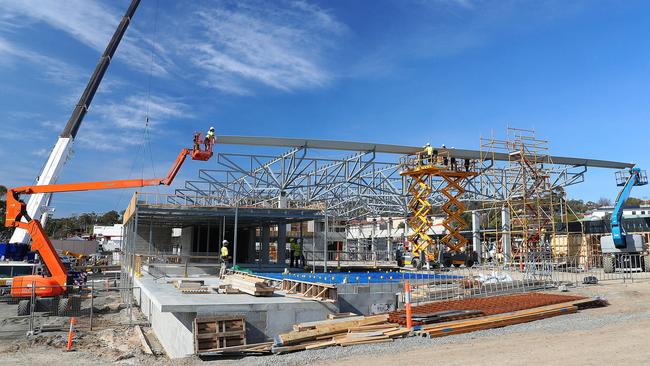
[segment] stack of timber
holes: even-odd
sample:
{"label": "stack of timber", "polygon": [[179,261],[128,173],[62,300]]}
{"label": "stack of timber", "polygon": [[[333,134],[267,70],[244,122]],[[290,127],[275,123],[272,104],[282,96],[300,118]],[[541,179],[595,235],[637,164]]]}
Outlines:
{"label": "stack of timber", "polygon": [[304,350],[316,349],[334,346],[349,346],[359,344],[390,342],[395,338],[406,336],[411,330],[403,328],[398,324],[388,323],[388,314],[368,316],[346,316],[320,321],[297,324],[293,326],[293,331],[277,335],[271,352],[279,354]]}
{"label": "stack of timber", "polygon": [[540,307],[501,314],[448,322],[437,324],[419,326],[414,334],[431,338],[464,333],[508,326],[547,318],[567,314],[574,313],[580,308],[584,308],[596,306],[604,306],[606,302],[584,301],[576,301],[567,303]]}
{"label": "stack of timber", "polygon": [[195,353],[199,355],[209,355],[231,353],[266,353],[270,352],[272,342],[253,344],[246,344],[246,330],[244,317],[240,315],[227,315],[225,316],[197,317],[194,321],[193,326]]}
{"label": "stack of timber", "polygon": [[239,273],[225,275],[224,284],[229,285],[234,289],[238,290],[241,292],[256,296],[272,296],[274,292],[274,287],[268,285],[264,279]]}
{"label": "stack of timber", "polygon": [[212,286],[212,289],[218,293],[225,294],[237,294],[242,293],[237,289],[233,288],[232,285],[228,284],[221,284],[217,286]]}
{"label": "stack of timber", "polygon": [[[478,317],[484,315],[483,311],[477,310],[445,310],[432,313],[421,313],[412,315],[412,320],[419,323],[424,324],[439,323],[448,321],[455,320]],[[400,317],[404,318],[407,316],[403,313]]]}

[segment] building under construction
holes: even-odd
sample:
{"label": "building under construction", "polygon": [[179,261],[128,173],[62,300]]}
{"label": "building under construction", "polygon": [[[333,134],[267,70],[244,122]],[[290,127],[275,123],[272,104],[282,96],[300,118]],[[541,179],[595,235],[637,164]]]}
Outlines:
{"label": "building under construction", "polygon": [[[508,128],[503,135],[482,136],[464,150],[417,141],[415,146],[300,138],[216,136],[213,128],[189,138],[164,178],[57,183],[82,121],[140,2],[132,0],[47,160],[35,184],[6,189],[6,226],[14,229],[11,242],[31,247],[39,256],[22,261],[1,261],[0,296],[18,312],[1,319],[0,335],[28,335],[31,346],[47,345],[72,351],[75,331],[85,331],[86,349],[100,349],[102,362],[109,352],[127,350],[112,360],[149,363],[157,357],[223,357],[280,354],[316,349],[391,342],[408,336],[438,337],[504,327],[564,315],[608,304],[599,297],[589,298],[582,286],[596,285],[600,281],[650,279],[650,217],[633,213],[623,221],[625,203],[633,187],[648,184],[646,174],[632,163],[553,155],[549,142],[531,130]],[[103,229],[102,242],[119,248],[109,254],[84,252],[49,240],[45,228],[52,193],[170,186],[167,192],[136,191],[124,211],[122,225]],[[585,183],[586,174],[592,167],[617,171],[615,183],[622,188],[611,211],[592,221],[583,220],[569,203],[567,187]],[[201,161],[205,166],[183,183],[174,182],[185,160]],[[577,289],[574,295],[552,293],[569,287]],[[245,145],[252,153],[233,152]],[[49,332],[57,335],[44,341],[40,337]],[[128,348],[134,338],[139,352]],[[6,346],[1,354],[21,347]],[[22,363],[24,358],[14,358],[10,364]]]}
{"label": "building under construction", "polygon": [[[591,159],[553,156],[546,141],[535,136],[534,131],[510,128],[503,139],[481,137],[478,150],[416,147],[320,140],[223,136],[215,138],[216,168],[202,169],[170,194],[135,193],[124,215],[125,236],[122,261],[122,286],[142,288],[142,298],[124,297],[143,309],[169,354],[186,354],[195,345],[184,316],[199,317],[230,311],[222,297],[231,299],[249,320],[257,335],[251,339],[260,342],[293,324],[322,318],[329,312],[351,312],[368,315],[402,308],[403,281],[421,272],[427,275],[413,281],[417,292],[412,295],[419,302],[460,296],[456,285],[438,276],[458,272],[462,277],[491,267],[516,272],[516,286],[535,288],[557,280],[558,268],[590,272],[603,266],[597,238],[583,224],[569,220],[570,208],[565,188],[583,182],[588,168],[629,169],[633,164]],[[282,305],[286,312],[274,312],[274,322],[262,315],[278,306],[264,297],[234,297],[195,295],[170,296],[177,289],[160,283],[160,278],[201,279],[202,289],[223,279],[225,272],[253,271],[255,278],[276,285],[278,290],[314,301],[298,301],[290,296]],[[277,147],[278,155],[228,153],[228,145]],[[340,153],[340,158],[320,158],[314,152]],[[161,334],[174,334],[188,332],[184,342]],[[221,249],[224,242],[230,253],[222,267]],[[400,269],[416,270],[405,275]]]}

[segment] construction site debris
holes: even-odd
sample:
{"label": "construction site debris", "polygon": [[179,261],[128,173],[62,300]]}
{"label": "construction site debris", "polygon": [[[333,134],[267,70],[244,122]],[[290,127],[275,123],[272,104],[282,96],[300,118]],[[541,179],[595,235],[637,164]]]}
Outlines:
{"label": "construction site debris", "polygon": [[153,353],[151,348],[142,330],[138,324],[134,328],[134,332],[136,333],[140,340],[142,345],[142,350],[147,354],[153,355]]}

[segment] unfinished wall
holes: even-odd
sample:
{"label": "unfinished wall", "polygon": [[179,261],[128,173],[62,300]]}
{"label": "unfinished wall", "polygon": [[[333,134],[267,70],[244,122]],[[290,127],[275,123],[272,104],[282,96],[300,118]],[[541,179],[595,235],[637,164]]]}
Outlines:
{"label": "unfinished wall", "polygon": [[[142,254],[146,254],[160,252],[171,252],[172,248],[172,228],[170,227],[151,226],[148,224],[140,224],[137,229],[137,233],[135,243],[135,253]],[[150,237],[151,239],[151,247],[150,244]]]}

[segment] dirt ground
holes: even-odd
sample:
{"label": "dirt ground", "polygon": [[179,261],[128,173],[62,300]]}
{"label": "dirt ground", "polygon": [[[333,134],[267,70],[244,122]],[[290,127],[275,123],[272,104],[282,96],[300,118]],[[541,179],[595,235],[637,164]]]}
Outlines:
{"label": "dirt ground", "polygon": [[[300,352],[281,356],[250,357],[239,359],[203,361],[193,357],[179,360],[169,360],[163,355],[147,355],[142,352],[138,336],[127,325],[118,325],[125,317],[124,311],[111,302],[107,302],[105,309],[108,319],[100,331],[80,331],[77,335],[74,352],[65,352],[66,332],[48,332],[26,339],[3,339],[0,345],[0,365],[32,364],[37,365],[51,364],[88,365],[120,364],[155,365],[267,365],[372,365],[376,366],[401,364],[418,365],[443,364],[512,365],[529,364],[536,365],[559,364],[593,365],[628,364],[647,364],[650,357],[650,350],[647,346],[650,341],[650,282],[604,283],[589,287],[571,288],[569,294],[605,297],[611,305],[604,308],[583,310],[578,313],[504,328],[434,339],[410,338],[372,347],[361,346]],[[155,350],[160,348],[151,336]]]}

